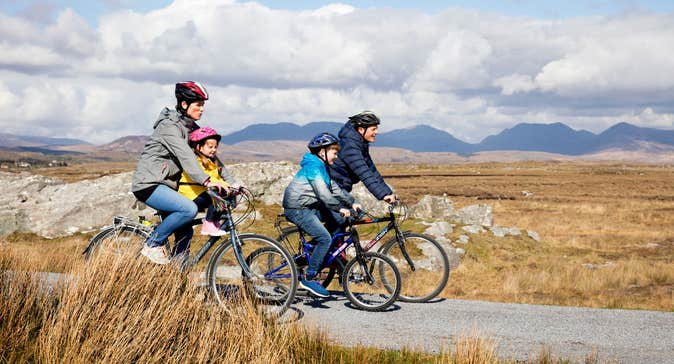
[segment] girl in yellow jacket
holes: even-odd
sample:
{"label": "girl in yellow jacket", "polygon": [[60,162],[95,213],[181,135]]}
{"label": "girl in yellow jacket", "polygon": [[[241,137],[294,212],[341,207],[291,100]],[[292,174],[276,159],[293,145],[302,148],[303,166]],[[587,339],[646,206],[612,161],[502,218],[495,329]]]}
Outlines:
{"label": "girl in yellow jacket", "polygon": [[[209,127],[202,127],[189,134],[189,143],[193,148],[199,163],[205,173],[210,177],[210,181],[217,182],[228,187],[223,193],[230,194],[232,186],[237,186],[238,184],[228,172],[216,155],[217,149],[221,136],[213,129]],[[193,182],[187,174],[183,171],[179,184],[179,192],[196,203],[200,210],[206,209],[206,215],[203,221],[201,235],[221,236],[228,233],[221,228],[219,221],[222,215],[222,213],[214,208],[210,196],[206,193],[206,189],[203,184]]]}

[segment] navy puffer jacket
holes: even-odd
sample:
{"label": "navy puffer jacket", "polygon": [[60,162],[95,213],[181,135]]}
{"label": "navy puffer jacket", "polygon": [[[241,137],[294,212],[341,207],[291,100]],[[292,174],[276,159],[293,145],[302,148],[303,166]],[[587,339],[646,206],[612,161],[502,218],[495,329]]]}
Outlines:
{"label": "navy puffer jacket", "polygon": [[362,181],[366,187],[376,198],[380,200],[384,197],[393,193],[391,189],[386,185],[383,178],[378,171],[369,153],[369,143],[365,141],[355,128],[348,122],[339,130],[340,148],[337,160],[330,167],[330,171],[332,179],[337,182],[342,189],[351,192],[353,184]]}

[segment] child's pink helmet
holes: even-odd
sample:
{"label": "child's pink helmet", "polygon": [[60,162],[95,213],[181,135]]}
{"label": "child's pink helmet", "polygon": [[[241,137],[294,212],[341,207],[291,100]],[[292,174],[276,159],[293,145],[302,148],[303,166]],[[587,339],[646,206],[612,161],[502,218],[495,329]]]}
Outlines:
{"label": "child's pink helmet", "polygon": [[214,139],[220,143],[221,137],[214,129],[208,127],[202,127],[197,129],[190,133],[188,140],[191,145],[196,145],[207,139]]}

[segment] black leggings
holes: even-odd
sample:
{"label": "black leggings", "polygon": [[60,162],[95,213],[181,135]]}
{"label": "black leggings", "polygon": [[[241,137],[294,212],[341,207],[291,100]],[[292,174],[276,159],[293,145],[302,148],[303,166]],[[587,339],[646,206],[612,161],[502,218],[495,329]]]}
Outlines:
{"label": "black leggings", "polygon": [[205,191],[203,193],[197,196],[193,201],[197,206],[200,212],[206,210],[205,220],[210,221],[217,221],[221,218],[223,213],[221,211],[217,211],[213,205],[211,197]]}

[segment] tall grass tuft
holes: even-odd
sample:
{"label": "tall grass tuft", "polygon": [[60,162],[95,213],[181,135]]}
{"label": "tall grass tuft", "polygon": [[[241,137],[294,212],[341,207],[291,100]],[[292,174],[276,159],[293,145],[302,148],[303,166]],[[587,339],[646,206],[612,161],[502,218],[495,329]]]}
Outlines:
{"label": "tall grass tuft", "polygon": [[159,361],[184,362],[231,362],[235,361],[254,362],[271,362],[287,358],[293,340],[288,331],[260,317],[251,306],[239,301],[236,308],[225,309],[213,303],[204,303],[201,289],[190,282],[189,277],[172,266],[156,266],[138,258],[104,256],[76,271],[77,278],[65,285],[59,297],[59,309],[46,324],[39,337],[40,350],[47,362],[83,361],[88,362],[155,362]]}
{"label": "tall grass tuft", "polygon": [[41,283],[42,281],[40,276],[32,272],[31,265],[14,254],[9,252],[0,243],[0,361],[9,362],[25,362],[34,360],[36,351],[36,338],[42,327],[45,318],[52,314],[56,306],[55,295]]}

